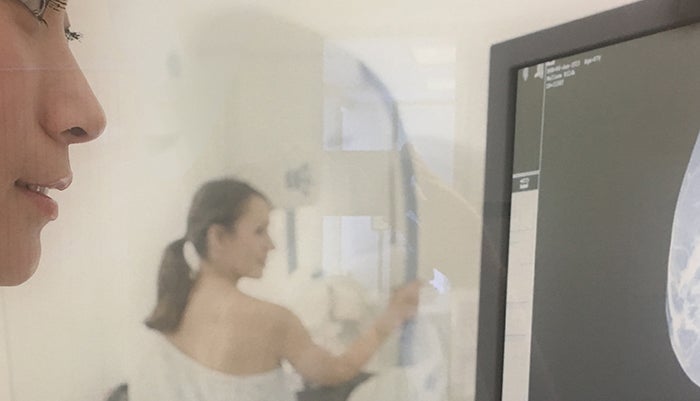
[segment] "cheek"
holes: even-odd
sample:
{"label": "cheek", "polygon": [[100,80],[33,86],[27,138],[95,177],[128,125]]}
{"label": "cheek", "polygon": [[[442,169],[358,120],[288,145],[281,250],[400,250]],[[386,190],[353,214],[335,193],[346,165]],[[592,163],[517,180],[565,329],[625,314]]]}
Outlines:
{"label": "cheek", "polygon": [[0,185],[6,185],[8,179],[12,181],[32,167],[30,163],[36,163],[42,159],[42,145],[39,141],[38,119],[34,112],[35,106],[32,101],[34,93],[25,82],[31,73],[14,73],[0,72],[0,133],[0,181]]}
{"label": "cheek", "polygon": [[36,269],[41,251],[40,239],[41,231],[48,221],[37,213],[35,209],[15,188],[14,183],[6,179],[8,176],[3,169],[8,166],[7,159],[0,158],[0,197],[0,286],[20,284],[29,278]]}
{"label": "cheek", "polygon": [[26,67],[36,65],[33,61],[38,53],[34,46],[29,46],[25,35],[19,34],[19,28],[14,24],[7,24],[3,22],[0,27],[0,97],[0,286],[20,284],[28,279],[36,269],[41,251],[40,234],[46,221],[38,217],[16,191],[14,185],[14,180],[41,165],[41,161],[46,160],[45,141],[42,137],[36,112],[41,76],[40,69]]}
{"label": "cheek", "polygon": [[254,241],[250,240],[246,246],[245,257],[246,255],[246,262],[250,269],[258,269],[259,267],[260,261],[263,251],[259,241]]}
{"label": "cheek", "polygon": [[[24,114],[15,108],[10,107],[10,112],[2,105],[6,100],[6,93],[0,92],[0,123],[0,286],[20,284],[28,279],[34,272],[38,263],[40,252],[40,231],[46,222],[38,217],[27,204],[27,201],[19,196],[14,185],[15,180],[27,171],[27,163],[37,159],[34,155],[36,147],[29,145],[27,131],[22,129],[22,122],[7,118],[8,114],[20,117]],[[3,85],[2,78],[2,73],[0,73],[0,89]]]}

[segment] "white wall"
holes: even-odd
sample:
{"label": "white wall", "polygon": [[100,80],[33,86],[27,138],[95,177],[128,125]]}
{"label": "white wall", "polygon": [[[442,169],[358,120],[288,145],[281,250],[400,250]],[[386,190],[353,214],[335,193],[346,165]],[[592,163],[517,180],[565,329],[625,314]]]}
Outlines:
{"label": "white wall", "polygon": [[[302,2],[267,0],[250,1],[212,0],[147,1],[127,0],[116,2],[75,2],[70,4],[71,22],[86,37],[73,47],[109,117],[109,127],[100,141],[74,149],[75,182],[68,192],[58,195],[62,216],[45,230],[43,259],[37,276],[19,288],[2,289],[4,327],[0,324],[0,359],[6,354],[12,380],[4,378],[4,359],[0,363],[0,397],[12,397],[9,401],[69,400],[74,401],[99,399],[108,388],[123,379],[132,334],[152,302],[156,268],[163,246],[183,233],[188,200],[199,182],[231,167],[230,154],[218,151],[220,136],[208,136],[198,127],[179,123],[192,99],[185,96],[189,84],[182,79],[190,66],[188,60],[176,58],[186,53],[189,38],[206,39],[212,32],[200,23],[203,17],[218,14],[211,10],[253,4],[295,26],[306,40],[384,40],[388,38],[429,38],[452,44],[457,48],[454,123],[453,188],[473,214],[466,237],[458,239],[475,252],[465,271],[466,292],[461,323],[469,344],[459,351],[467,359],[473,359],[476,321],[475,301],[478,272],[479,225],[484,161],[489,44],[631,2],[627,0],[555,0],[482,2],[449,0],[419,1],[360,0],[344,2],[309,0]],[[305,146],[306,136],[270,143],[270,138],[245,138],[251,149]],[[274,43],[274,37],[257,32],[246,37],[247,52],[259,45]],[[279,88],[299,95],[305,91],[293,82],[282,88],[279,82],[270,82],[263,90],[270,94]],[[473,370],[465,369],[465,394],[471,391]],[[319,224],[308,223],[308,240],[315,241]],[[277,270],[284,264],[284,254],[277,255],[271,263]],[[305,211],[308,222],[318,216],[315,212]],[[276,235],[283,239],[285,231],[280,226]],[[296,106],[313,101],[300,98]],[[382,65],[384,60],[365,60]]]}

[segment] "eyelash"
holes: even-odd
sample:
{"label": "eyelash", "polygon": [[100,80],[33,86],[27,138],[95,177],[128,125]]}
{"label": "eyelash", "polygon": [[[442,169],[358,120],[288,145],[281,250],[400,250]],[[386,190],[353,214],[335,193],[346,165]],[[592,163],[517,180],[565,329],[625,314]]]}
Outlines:
{"label": "eyelash", "polygon": [[67,40],[70,41],[75,41],[75,40],[79,41],[83,36],[83,34],[79,32],[72,31],[70,28],[66,28],[64,32]]}
{"label": "eyelash", "polygon": [[[48,9],[51,9],[55,11],[60,11],[65,9],[67,5],[67,0],[48,0],[42,10],[31,10],[34,15],[43,25],[48,26],[47,21],[43,17],[44,12]],[[82,33],[73,31],[67,26],[64,31],[65,36],[68,41],[72,41],[79,40],[83,37]]]}
{"label": "eyelash", "polygon": [[[81,38],[82,40],[83,35],[82,33],[74,31],[73,31],[68,27],[64,29],[64,33],[66,38],[69,42],[72,41],[80,41]],[[39,22],[46,26],[48,26],[47,21],[40,16],[36,16],[39,21]]]}

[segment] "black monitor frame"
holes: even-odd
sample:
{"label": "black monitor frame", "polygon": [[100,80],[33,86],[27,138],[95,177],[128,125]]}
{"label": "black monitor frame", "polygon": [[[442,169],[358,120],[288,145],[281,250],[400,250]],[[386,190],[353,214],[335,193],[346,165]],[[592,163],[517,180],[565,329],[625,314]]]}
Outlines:
{"label": "black monitor frame", "polygon": [[481,401],[501,401],[502,384],[509,227],[512,174],[517,72],[520,68],[671,29],[700,22],[700,0],[645,0],[491,46],[488,115],[483,214],[482,249],[475,400]]}

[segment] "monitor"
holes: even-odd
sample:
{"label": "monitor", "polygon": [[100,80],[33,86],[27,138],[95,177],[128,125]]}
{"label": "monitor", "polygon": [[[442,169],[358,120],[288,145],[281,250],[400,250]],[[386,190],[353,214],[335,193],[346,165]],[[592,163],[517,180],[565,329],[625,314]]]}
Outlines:
{"label": "monitor", "polygon": [[700,2],[693,0],[646,0],[492,46],[491,54],[477,362],[476,399],[480,401],[700,400],[700,245],[700,169],[700,145],[696,146],[700,129]]}

